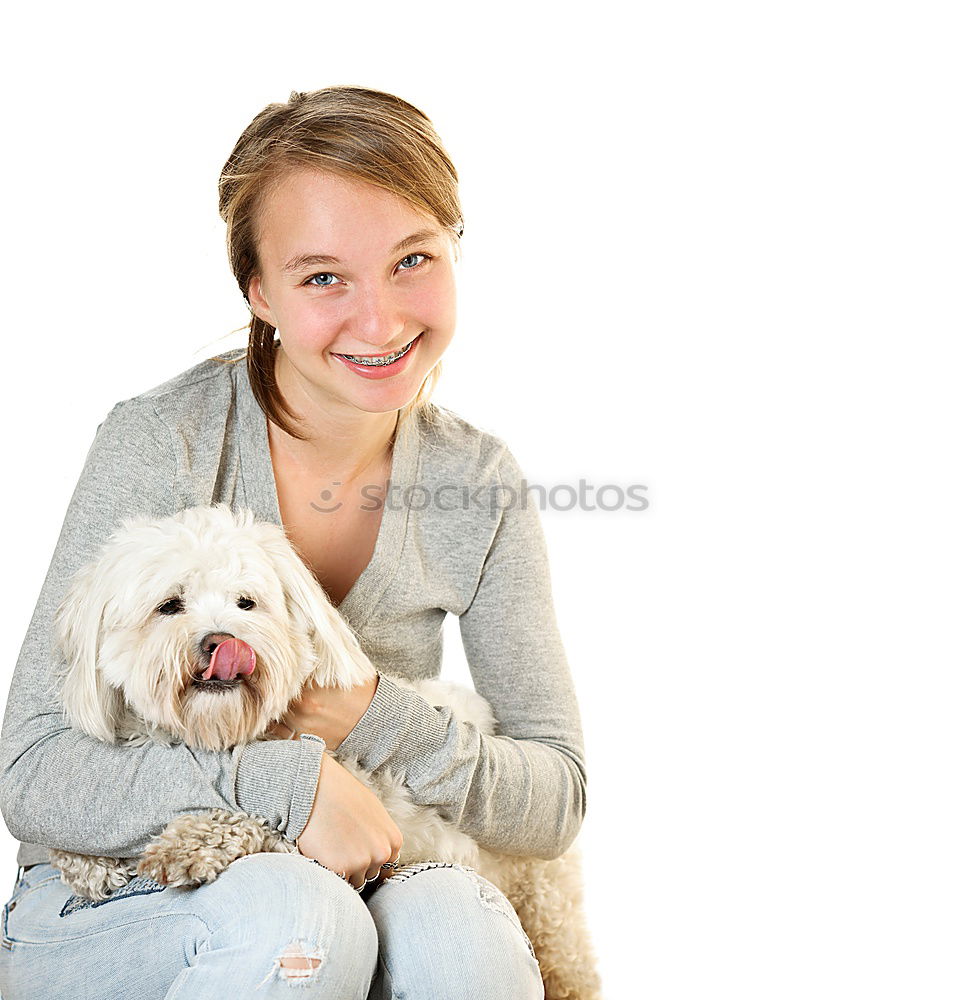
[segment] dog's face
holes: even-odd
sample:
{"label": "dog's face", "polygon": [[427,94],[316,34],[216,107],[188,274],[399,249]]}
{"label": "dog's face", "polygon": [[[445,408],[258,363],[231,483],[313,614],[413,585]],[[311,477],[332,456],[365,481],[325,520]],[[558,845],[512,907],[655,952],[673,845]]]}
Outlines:
{"label": "dog's face", "polygon": [[56,618],[65,661],[61,696],[70,724],[102,739],[112,740],[159,729],[198,749],[221,749],[258,738],[285,710],[308,679],[349,687],[373,673],[355,638],[277,526],[255,522],[248,512],[233,514],[225,505],[189,509],[168,519],[127,521],[95,559],[77,574]]}

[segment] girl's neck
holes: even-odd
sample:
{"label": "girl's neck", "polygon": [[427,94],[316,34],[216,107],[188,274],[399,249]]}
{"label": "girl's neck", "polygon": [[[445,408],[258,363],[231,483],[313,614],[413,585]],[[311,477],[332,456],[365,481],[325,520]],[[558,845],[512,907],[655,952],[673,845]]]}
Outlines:
{"label": "girl's neck", "polygon": [[333,478],[346,482],[353,480],[367,469],[377,470],[391,454],[393,442],[398,423],[399,411],[393,410],[381,413],[363,411],[334,399],[317,397],[289,367],[283,353],[278,347],[275,370],[278,387],[293,411],[301,417],[293,426],[305,437],[299,441],[269,421],[269,437],[271,449],[277,448],[298,465],[321,477]]}

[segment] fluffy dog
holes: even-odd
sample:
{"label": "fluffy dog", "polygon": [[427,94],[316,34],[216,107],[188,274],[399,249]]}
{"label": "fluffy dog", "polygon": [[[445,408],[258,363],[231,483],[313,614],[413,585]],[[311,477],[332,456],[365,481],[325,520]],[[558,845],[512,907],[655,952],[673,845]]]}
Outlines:
{"label": "fluffy dog", "polygon": [[[349,626],[330,603],[281,528],[221,505],[187,509],[168,519],[127,519],[94,560],[77,573],[56,616],[57,636],[65,664],[57,686],[70,725],[106,742],[140,745],[150,740],[216,751],[263,738],[309,682],[346,688],[371,679],[376,672]],[[402,863],[441,861],[470,867],[501,889],[515,909],[538,958],[549,1000],[597,1000],[599,986],[581,907],[581,880],[575,851],[553,861],[496,854],[484,849],[431,808],[414,804],[401,778],[386,771],[368,775],[353,759],[336,759],[377,794],[403,835]],[[170,886],[194,886],[214,880],[234,859],[259,851],[297,853],[297,848],[255,816],[215,809],[204,814],[179,816],[153,839],[140,859],[93,857],[52,850],[50,859],[76,894],[101,900],[138,873]],[[495,721],[486,701],[469,689],[434,680],[413,682],[392,678],[485,733],[495,733]]]}

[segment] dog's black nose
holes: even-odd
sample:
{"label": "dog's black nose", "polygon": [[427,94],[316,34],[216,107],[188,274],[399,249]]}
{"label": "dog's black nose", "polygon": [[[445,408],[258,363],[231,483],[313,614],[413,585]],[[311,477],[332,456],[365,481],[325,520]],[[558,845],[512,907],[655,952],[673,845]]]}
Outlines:
{"label": "dog's black nose", "polygon": [[233,634],[221,632],[212,632],[204,636],[200,643],[200,648],[203,655],[208,658],[211,657],[214,651],[219,644],[228,639],[234,638]]}

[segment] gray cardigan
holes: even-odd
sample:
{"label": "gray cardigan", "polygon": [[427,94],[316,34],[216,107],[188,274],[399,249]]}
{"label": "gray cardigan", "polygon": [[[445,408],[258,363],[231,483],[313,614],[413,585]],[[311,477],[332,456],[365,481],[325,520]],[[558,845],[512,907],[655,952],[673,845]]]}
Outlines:
{"label": "gray cardigan", "polygon": [[[555,619],[544,539],[536,504],[521,504],[522,473],[503,442],[438,406],[433,422],[418,413],[400,426],[394,446],[391,501],[385,505],[372,559],[339,607],[378,669],[407,678],[436,677],[442,665],[442,622],[449,611],[457,616],[474,687],[491,703],[502,735],[487,737],[383,677],[370,706],[341,747],[372,771],[386,767],[402,775],[416,802],[431,805],[485,846],[511,853],[556,857],[572,844],[585,809],[585,769],[580,717],[568,666]],[[99,426],[72,499],[15,669],[0,735],[0,813],[19,844],[18,865],[48,860],[47,846],[88,854],[133,857],[176,815],[212,808],[236,809],[260,816],[292,842],[309,817],[325,746],[323,740],[262,741],[219,752],[153,745],[131,748],[101,742],[68,726],[55,699],[52,618],[72,574],[93,555],[125,516],[166,516],[186,507],[217,502],[251,508],[259,518],[281,525],[264,415],[251,392],[242,348],[208,360],[144,394],[117,404]]]}

